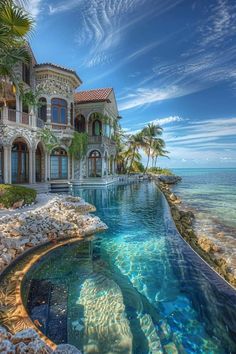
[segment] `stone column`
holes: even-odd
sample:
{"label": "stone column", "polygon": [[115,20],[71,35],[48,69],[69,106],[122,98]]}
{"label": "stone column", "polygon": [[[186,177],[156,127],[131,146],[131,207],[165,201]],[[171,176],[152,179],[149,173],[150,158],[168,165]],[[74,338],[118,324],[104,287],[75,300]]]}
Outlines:
{"label": "stone column", "polygon": [[32,184],[33,182],[32,183],[33,175],[33,161],[32,161],[33,159],[32,154],[33,156],[32,150],[30,147],[29,152],[29,183]]}
{"label": "stone column", "polygon": [[87,134],[89,134],[89,120],[86,119],[85,122],[85,129]]}
{"label": "stone column", "polygon": [[106,158],[102,157],[102,179],[104,177],[105,165],[105,159]]}
{"label": "stone column", "polygon": [[36,149],[32,149],[32,182],[30,183],[34,183],[32,184],[36,183]]}
{"label": "stone column", "polygon": [[47,117],[46,124],[51,124],[51,100],[48,98],[46,98],[47,102],[47,110],[46,114],[47,112]]}
{"label": "stone column", "polygon": [[74,157],[71,157],[71,161],[72,169],[71,173],[72,171],[71,178],[73,181],[75,178],[75,170],[74,172],[75,168],[75,161]]}
{"label": "stone column", "polygon": [[16,123],[21,123],[22,121],[22,101],[19,95],[20,94],[16,94]]}
{"label": "stone column", "polygon": [[9,156],[9,146],[3,146],[4,154],[3,152],[4,158],[3,156],[4,162],[3,161],[4,167],[4,173],[3,171],[4,178],[4,182],[5,184],[10,183],[9,180],[9,163],[10,165]]}
{"label": "stone column", "polygon": [[7,123],[8,119],[8,107],[7,106],[3,106],[2,113],[2,119],[3,123]]}
{"label": "stone column", "polygon": [[51,178],[50,173],[50,154],[48,153],[46,153],[45,158],[45,172],[46,170],[45,175],[46,181],[49,181],[51,179],[50,176]]}
{"label": "stone column", "polygon": [[71,159],[71,158],[68,154],[68,180],[72,179],[71,178],[71,169],[70,167],[71,163],[70,165]]}

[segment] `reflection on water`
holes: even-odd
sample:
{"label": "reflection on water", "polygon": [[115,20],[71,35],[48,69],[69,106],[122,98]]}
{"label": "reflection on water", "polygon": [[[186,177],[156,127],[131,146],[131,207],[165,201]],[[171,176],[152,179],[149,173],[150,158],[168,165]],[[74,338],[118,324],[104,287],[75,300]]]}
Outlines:
{"label": "reflection on water", "polygon": [[28,309],[32,318],[40,320],[42,331],[57,343],[67,342],[75,345],[85,353],[98,353],[102,354],[129,353],[142,354],[155,353],[236,353],[236,296],[233,290],[227,285],[198,258],[178,235],[169,217],[165,202],[160,193],[152,183],[137,184],[99,189],[78,189],[73,192],[97,206],[97,214],[109,225],[109,230],[96,236],[93,241],[73,244],[62,247],[52,252],[32,269],[26,280],[26,287],[28,294]]}

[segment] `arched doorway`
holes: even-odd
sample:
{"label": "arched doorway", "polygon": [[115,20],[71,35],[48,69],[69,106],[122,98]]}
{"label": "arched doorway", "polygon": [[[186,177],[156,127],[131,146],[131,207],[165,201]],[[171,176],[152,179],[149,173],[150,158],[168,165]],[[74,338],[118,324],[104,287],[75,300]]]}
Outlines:
{"label": "arched doorway", "polygon": [[37,146],[35,159],[36,161],[36,174],[35,179],[36,177],[36,182],[43,182],[44,178],[43,177],[44,172],[44,168],[43,164],[44,160],[43,148],[41,143],[40,142]]}
{"label": "arched doorway", "polygon": [[28,183],[29,181],[29,152],[28,147],[26,143],[23,139],[18,139],[13,142],[11,155],[12,169],[12,183]]}
{"label": "arched doorway", "polygon": [[88,173],[89,177],[101,177],[102,175],[102,161],[101,154],[99,151],[95,150],[89,154],[88,163]]}
{"label": "arched doorway", "polygon": [[85,118],[83,115],[78,115],[75,119],[74,123],[74,127],[77,132],[81,133],[85,132],[86,129]]}
{"label": "arched doorway", "polygon": [[66,150],[65,150],[62,148],[57,148],[52,151],[50,159],[51,165],[50,173],[51,179],[59,180],[62,179],[67,179],[68,177],[68,158]]}
{"label": "arched doorway", "polygon": [[4,154],[3,147],[4,146],[0,145],[0,183],[3,183],[4,181]]}

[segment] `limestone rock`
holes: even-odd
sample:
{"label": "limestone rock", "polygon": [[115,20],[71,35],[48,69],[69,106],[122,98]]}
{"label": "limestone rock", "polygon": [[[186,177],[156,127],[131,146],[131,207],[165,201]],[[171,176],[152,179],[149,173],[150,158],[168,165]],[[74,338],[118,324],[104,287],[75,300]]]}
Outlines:
{"label": "limestone rock", "polygon": [[15,202],[12,207],[14,209],[21,208],[23,206],[24,202],[24,200],[20,200],[20,201]]}
{"label": "limestone rock", "polygon": [[0,326],[0,344],[3,340],[8,339],[8,333],[6,329]]}
{"label": "limestone rock", "polygon": [[17,333],[13,336],[11,340],[13,344],[16,344],[21,342],[25,343],[29,343],[34,340],[37,339],[39,339],[39,337],[38,333],[34,330],[30,328],[29,329],[23,330]]}
{"label": "limestone rock", "polygon": [[15,354],[15,348],[13,344],[12,345],[11,341],[4,339],[4,340],[0,342],[0,353],[3,354]]}

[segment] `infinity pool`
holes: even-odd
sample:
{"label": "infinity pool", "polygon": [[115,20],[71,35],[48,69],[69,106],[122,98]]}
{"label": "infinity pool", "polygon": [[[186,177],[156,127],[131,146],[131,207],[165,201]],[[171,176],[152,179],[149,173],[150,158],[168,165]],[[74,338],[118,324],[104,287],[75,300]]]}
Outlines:
{"label": "infinity pool", "polygon": [[78,195],[97,206],[97,214],[109,227],[108,231],[97,235],[90,241],[70,244],[51,252],[33,267],[25,281],[25,295],[29,313],[33,320],[37,320],[41,330],[56,343],[69,343],[75,345],[84,353],[114,354],[118,353],[151,354],[164,353],[170,354],[177,353],[236,353],[236,295],[234,290],[229,286],[198,257],[180,237],[174,226],[165,200],[154,184],[149,182],[136,184],[98,189],[75,189],[73,194]]}

